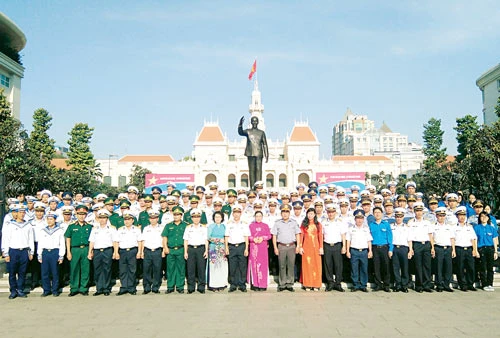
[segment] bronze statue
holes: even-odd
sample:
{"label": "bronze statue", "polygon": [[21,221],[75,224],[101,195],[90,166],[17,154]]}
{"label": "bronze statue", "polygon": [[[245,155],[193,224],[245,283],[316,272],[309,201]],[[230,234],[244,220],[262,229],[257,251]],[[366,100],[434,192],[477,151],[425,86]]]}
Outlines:
{"label": "bronze statue", "polygon": [[252,128],[243,130],[244,117],[241,118],[238,127],[238,132],[240,136],[245,136],[247,140],[245,152],[245,156],[247,156],[249,171],[250,188],[253,189],[255,182],[262,180],[262,160],[264,156],[267,164],[269,155],[268,151],[268,147],[265,132],[257,128],[259,122],[258,118],[254,116],[251,119]]}

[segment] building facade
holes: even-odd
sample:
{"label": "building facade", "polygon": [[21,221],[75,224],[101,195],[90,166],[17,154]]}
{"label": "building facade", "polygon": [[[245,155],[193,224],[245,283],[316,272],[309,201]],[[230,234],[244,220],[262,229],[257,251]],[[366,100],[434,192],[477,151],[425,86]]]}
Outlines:
{"label": "building facade", "polygon": [[[249,176],[247,159],[244,155],[246,140],[243,136],[238,140],[229,140],[216,121],[205,121],[200,131],[196,133],[191,158],[176,162],[170,155],[127,155],[119,159],[112,158],[97,160],[103,172],[104,181],[114,186],[126,185],[134,164],[148,169],[156,174],[172,175],[172,177],[190,177],[195,185],[205,185],[216,180],[222,187],[249,187]],[[297,121],[283,140],[268,140],[269,161],[263,164],[263,180],[267,188],[290,189],[301,183],[316,181],[320,182],[325,177],[331,177],[335,173],[348,173],[357,172],[378,174],[382,171],[396,177],[401,173],[410,174],[421,168],[423,158],[417,158],[413,161],[405,161],[405,154],[400,152],[399,156],[392,156],[392,153],[362,156],[334,156],[328,159],[320,159],[320,143],[315,133],[306,121]],[[253,115],[259,117],[259,129],[265,129],[264,116],[264,107],[261,101],[261,94],[255,80],[247,123]],[[353,128],[359,128],[369,131],[375,122],[362,118],[360,127],[356,123]]]}
{"label": "building facade", "polygon": [[483,118],[484,124],[488,125],[492,125],[496,120],[497,122],[498,117],[495,113],[495,108],[498,103],[498,99],[500,96],[500,63],[494,67],[490,69],[483,74],[477,79],[476,84],[481,91],[482,95],[483,111]]}
{"label": "building facade", "polygon": [[20,108],[21,80],[24,75],[24,67],[21,65],[19,53],[26,45],[26,37],[19,27],[0,11],[0,89],[3,89],[3,94],[11,105],[11,110],[13,115],[16,119],[20,119]]}

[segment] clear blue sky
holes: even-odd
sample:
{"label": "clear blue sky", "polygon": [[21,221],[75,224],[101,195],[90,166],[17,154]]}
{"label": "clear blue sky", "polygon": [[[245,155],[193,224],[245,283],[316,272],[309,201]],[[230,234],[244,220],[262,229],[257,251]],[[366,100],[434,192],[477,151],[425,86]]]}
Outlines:
{"label": "clear blue sky", "polygon": [[474,83],[482,73],[500,62],[500,1],[360,1],[348,3],[344,1],[37,1],[3,1],[0,9],[25,32],[28,43],[22,54],[26,70],[22,85],[21,120],[30,131],[33,111],[42,106],[54,116],[50,135],[58,144],[67,146],[68,132],[76,122],[85,122],[95,128],[92,149],[97,158],[107,158],[109,154],[172,154],[176,160],[190,154],[196,133],[202,128],[204,120],[217,120],[230,139],[236,140],[239,117],[248,115],[252,83],[246,79],[254,59],[258,57],[258,77],[263,99],[268,138],[283,140],[296,120],[307,119],[321,142],[321,155],[330,157],[332,129],[349,107],[356,113],[365,114],[379,126],[385,121],[392,130],[408,135],[411,141],[422,143],[423,124],[433,117],[442,119],[448,153],[456,153],[454,126],[455,118],[476,113],[482,123],[481,93]]}

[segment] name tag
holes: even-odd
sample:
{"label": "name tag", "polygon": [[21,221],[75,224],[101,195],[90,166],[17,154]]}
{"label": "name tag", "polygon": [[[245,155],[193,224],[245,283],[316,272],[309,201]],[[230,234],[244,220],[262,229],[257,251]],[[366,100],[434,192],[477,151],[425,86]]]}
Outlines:
{"label": "name tag", "polygon": [[382,232],[386,232],[386,229],[381,229]]}

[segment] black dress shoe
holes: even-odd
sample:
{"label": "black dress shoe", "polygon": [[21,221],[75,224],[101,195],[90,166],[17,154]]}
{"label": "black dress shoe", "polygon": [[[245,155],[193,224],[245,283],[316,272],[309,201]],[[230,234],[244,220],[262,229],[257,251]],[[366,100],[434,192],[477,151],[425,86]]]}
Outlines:
{"label": "black dress shoe", "polygon": [[388,286],[384,287],[383,291],[384,290],[386,292],[391,292],[390,288]]}
{"label": "black dress shoe", "polygon": [[168,289],[164,292],[167,294],[173,293],[174,291],[174,289]]}
{"label": "black dress shoe", "polygon": [[421,288],[415,288],[415,291],[419,293],[422,293],[423,291],[423,289]]}
{"label": "black dress shoe", "polygon": [[345,291],[341,286],[337,286],[335,289],[336,291],[341,292],[345,292]]}
{"label": "black dress shoe", "polygon": [[396,287],[395,289],[394,287],[394,292],[398,292],[402,291],[402,288],[398,287]]}
{"label": "black dress shoe", "polygon": [[245,293],[246,291],[247,293],[247,289],[242,287],[243,288],[239,288],[240,291]]}
{"label": "black dress shoe", "polygon": [[115,295],[119,296],[123,295],[129,292],[127,291],[120,291]]}
{"label": "black dress shoe", "polygon": [[135,295],[138,293],[136,291],[132,291],[128,293],[131,295]]}
{"label": "black dress shoe", "polygon": [[361,291],[366,293],[367,292],[368,292],[367,288],[365,287],[364,287],[360,289]]}
{"label": "black dress shoe", "polygon": [[231,293],[237,290],[237,288],[235,287],[230,287],[228,291],[230,293]]}
{"label": "black dress shoe", "polygon": [[438,288],[437,287],[436,292],[440,293],[444,291],[442,290],[444,289]]}
{"label": "black dress shoe", "polygon": [[383,288],[378,286],[376,286],[370,290],[373,292],[377,292],[383,290]]}
{"label": "black dress shoe", "polygon": [[80,293],[84,296],[88,296],[89,294],[89,292],[87,291],[83,292]]}
{"label": "black dress shoe", "polygon": [[188,294],[191,294],[195,292],[194,290],[188,290]]}
{"label": "black dress shoe", "polygon": [[477,289],[473,286],[469,286],[467,289],[471,291],[477,291]]}
{"label": "black dress shoe", "polygon": [[359,290],[355,288],[351,288],[350,291],[352,292],[356,292]]}
{"label": "black dress shoe", "polygon": [[110,294],[110,292],[109,291],[105,291],[104,293],[103,291],[104,296],[109,296]]}
{"label": "black dress shoe", "polygon": [[402,290],[401,291],[405,293],[408,293],[408,288],[404,287],[400,289]]}
{"label": "black dress shoe", "polygon": [[286,289],[291,292],[295,292],[294,288],[292,287],[287,287]]}
{"label": "black dress shoe", "polygon": [[60,294],[60,292],[56,292],[52,294],[53,296],[54,297],[58,297]]}
{"label": "black dress shoe", "polygon": [[204,294],[205,294],[205,290],[197,290],[199,293]]}
{"label": "black dress shoe", "polygon": [[182,289],[179,290],[178,288],[177,292],[180,294],[184,294],[184,290]]}
{"label": "black dress shoe", "polygon": [[277,292],[281,292],[286,289],[283,287],[278,287],[277,290]]}
{"label": "black dress shoe", "polygon": [[92,295],[94,296],[98,296],[104,293],[100,292],[96,292]]}
{"label": "black dress shoe", "polygon": [[423,291],[428,293],[432,293],[434,291],[430,288],[424,288]]}
{"label": "black dress shoe", "polygon": [[68,295],[68,297],[72,297],[78,295],[79,292],[70,292]]}
{"label": "black dress shoe", "polygon": [[158,290],[152,290],[153,293],[158,294],[161,292]]}
{"label": "black dress shoe", "polygon": [[46,297],[52,294],[52,293],[49,292],[45,293],[45,292],[41,294],[41,297]]}
{"label": "black dress shoe", "polygon": [[15,299],[17,297],[17,293],[11,293],[8,298],[11,299]]}
{"label": "black dress shoe", "polygon": [[145,290],[141,293],[145,295],[150,293],[152,291],[147,291]]}
{"label": "black dress shoe", "polygon": [[454,290],[449,287],[445,287],[444,290],[444,291],[449,292],[454,292]]}

